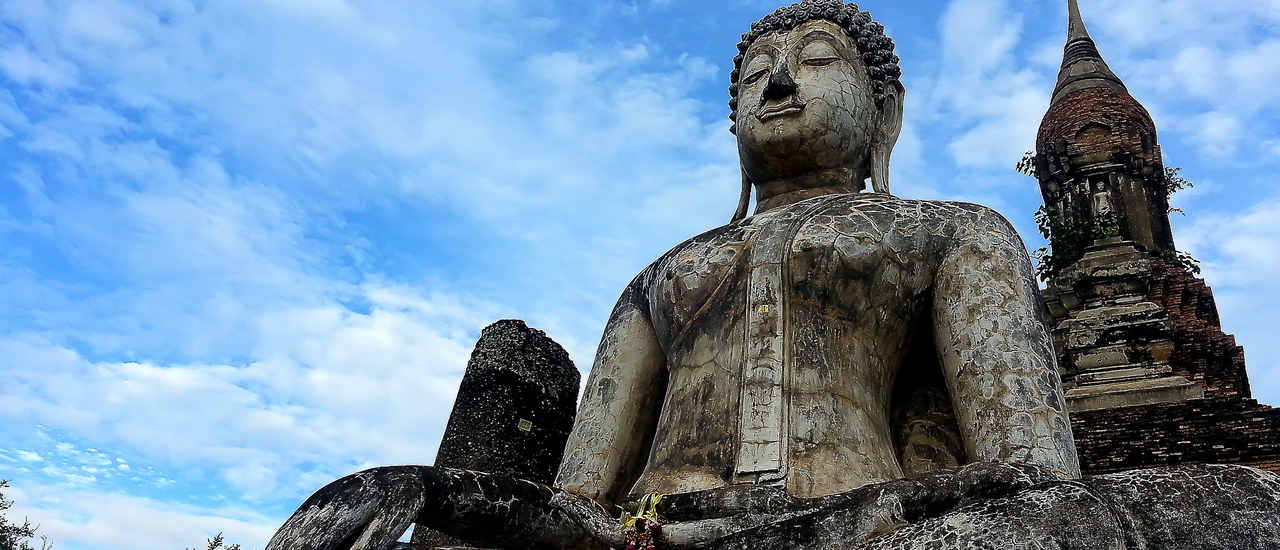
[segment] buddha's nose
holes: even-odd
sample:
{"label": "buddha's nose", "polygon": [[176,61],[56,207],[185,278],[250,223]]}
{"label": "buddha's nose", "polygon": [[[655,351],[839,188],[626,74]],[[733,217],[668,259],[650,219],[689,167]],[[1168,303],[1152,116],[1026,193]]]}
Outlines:
{"label": "buddha's nose", "polygon": [[763,100],[766,101],[785,98],[796,93],[797,86],[792,77],[787,63],[780,63],[777,69],[773,71],[763,92]]}

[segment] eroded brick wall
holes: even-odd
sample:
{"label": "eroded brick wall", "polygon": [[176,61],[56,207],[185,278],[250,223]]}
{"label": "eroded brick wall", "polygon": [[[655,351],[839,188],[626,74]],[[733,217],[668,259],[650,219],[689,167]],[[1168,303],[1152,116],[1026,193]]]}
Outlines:
{"label": "eroded brick wall", "polygon": [[1280,409],[1260,404],[1251,399],[1219,398],[1072,413],[1072,422],[1083,473],[1089,476],[1124,470],[1194,463],[1242,464],[1280,472]]}
{"label": "eroded brick wall", "polygon": [[1181,268],[1153,260],[1153,280],[1148,299],[1164,308],[1175,325],[1175,350],[1169,362],[1174,372],[1203,386],[1205,398],[1233,398],[1242,399],[1251,397],[1246,371],[1243,348],[1237,345],[1235,339],[1221,330],[1218,314],[1211,289],[1203,281]]}

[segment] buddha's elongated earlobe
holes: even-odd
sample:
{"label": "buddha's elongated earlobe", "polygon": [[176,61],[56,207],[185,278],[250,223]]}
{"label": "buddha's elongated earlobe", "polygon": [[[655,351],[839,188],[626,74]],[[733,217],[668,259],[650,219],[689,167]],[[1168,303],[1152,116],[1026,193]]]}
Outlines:
{"label": "buddha's elongated earlobe", "polygon": [[872,145],[871,158],[871,183],[872,191],[876,193],[890,194],[889,179],[889,163],[892,151],[892,146],[886,146],[878,142]]}
{"label": "buddha's elongated earlobe", "polygon": [[872,192],[890,194],[889,177],[890,156],[900,133],[902,125],[904,88],[896,79],[885,84],[883,103],[880,107],[879,123],[874,131],[871,149],[870,168]]}
{"label": "buddha's elongated earlobe", "polygon": [[741,185],[740,199],[736,210],[731,220],[731,223],[736,222],[745,218],[749,207],[753,185],[743,169],[741,173],[742,187]]}

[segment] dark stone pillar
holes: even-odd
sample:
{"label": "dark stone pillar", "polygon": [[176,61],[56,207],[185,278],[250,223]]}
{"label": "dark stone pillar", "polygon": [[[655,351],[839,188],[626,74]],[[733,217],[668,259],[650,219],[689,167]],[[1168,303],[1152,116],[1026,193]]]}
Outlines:
{"label": "dark stone pillar", "polygon": [[[511,476],[548,485],[553,482],[576,412],[580,375],[565,350],[542,331],[528,327],[522,320],[506,319],[494,323],[483,330],[470,358],[436,457],[435,466],[472,470]],[[418,547],[459,546],[460,542],[421,526],[415,526],[412,539]]]}

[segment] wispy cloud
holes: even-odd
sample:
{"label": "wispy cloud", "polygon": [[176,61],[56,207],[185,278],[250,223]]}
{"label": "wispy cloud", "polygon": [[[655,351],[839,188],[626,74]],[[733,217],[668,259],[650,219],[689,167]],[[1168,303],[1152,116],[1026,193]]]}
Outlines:
{"label": "wispy cloud", "polygon": [[203,548],[204,540],[222,532],[228,541],[255,545],[246,547],[261,547],[274,530],[275,519],[241,506],[216,505],[200,507],[119,493],[107,493],[29,484],[6,490],[6,497],[17,503],[7,514],[11,517],[28,517],[57,547],[93,550],[123,548],[143,550],[170,550],[174,548]]}
{"label": "wispy cloud", "polygon": [[1001,0],[958,0],[949,4],[939,23],[943,42],[943,69],[939,75],[931,97],[939,122],[957,127],[959,131],[946,147],[956,165],[963,167],[1007,169],[1015,163],[1033,140],[1051,83],[1041,71],[1032,70],[1018,52],[1025,26],[1022,16],[1012,9],[1009,2]]}
{"label": "wispy cloud", "polygon": [[1257,202],[1253,207],[1237,212],[1201,212],[1177,233],[1178,244],[1202,261],[1203,276],[1212,286],[1225,331],[1236,333],[1239,343],[1244,343],[1253,393],[1267,402],[1274,402],[1274,396],[1280,395],[1280,364],[1273,359],[1280,355],[1280,346],[1272,336],[1280,330],[1280,321],[1269,312],[1280,307],[1280,293],[1269,291],[1268,275],[1280,269],[1280,197],[1273,195]]}
{"label": "wispy cloud", "polygon": [[[317,463],[326,477],[363,465],[396,462],[429,462],[448,410],[423,403],[449,403],[466,358],[478,312],[441,296],[430,299],[393,288],[368,287],[363,297],[372,305],[368,314],[355,313],[337,305],[257,312],[251,361],[243,364],[158,364],[150,362],[96,362],[35,336],[0,340],[0,364],[9,383],[1,400],[8,418],[46,423],[92,443],[123,445],[152,463],[183,467],[201,466],[218,471],[230,490],[257,501],[283,491],[305,491],[310,487],[294,487],[296,470]],[[277,486],[277,475],[285,476],[283,488]]]}
{"label": "wispy cloud", "polygon": [[[3,466],[50,496],[35,498],[45,531],[66,548],[171,547],[223,529],[248,546],[265,543],[266,531],[306,494],[338,475],[380,463],[430,463],[469,349],[480,327],[505,315],[520,315],[549,330],[585,362],[613,292],[664,245],[629,237],[637,222],[669,245],[728,216],[736,182],[726,125],[687,92],[719,72],[696,56],[655,59],[643,41],[598,49],[549,48],[526,50],[519,43],[547,26],[512,32],[527,19],[518,6],[458,7],[274,3],[258,6],[92,1],[66,7],[19,1],[0,7],[12,45],[0,68],[9,85],[0,103],[5,148],[18,161],[2,176],[17,185],[3,195],[5,308],[20,313],[0,324],[0,370],[10,382],[0,393],[1,413],[15,426],[56,426],[8,433]],[[128,523],[164,523],[140,543]],[[682,208],[655,208],[650,199],[664,194]],[[408,250],[381,253],[374,247],[400,240]],[[468,272],[486,279],[474,286],[456,278]],[[403,237],[378,227],[396,221]],[[250,505],[267,515],[244,519]],[[239,504],[214,508],[209,497]],[[688,200],[681,187],[709,199]]]}

